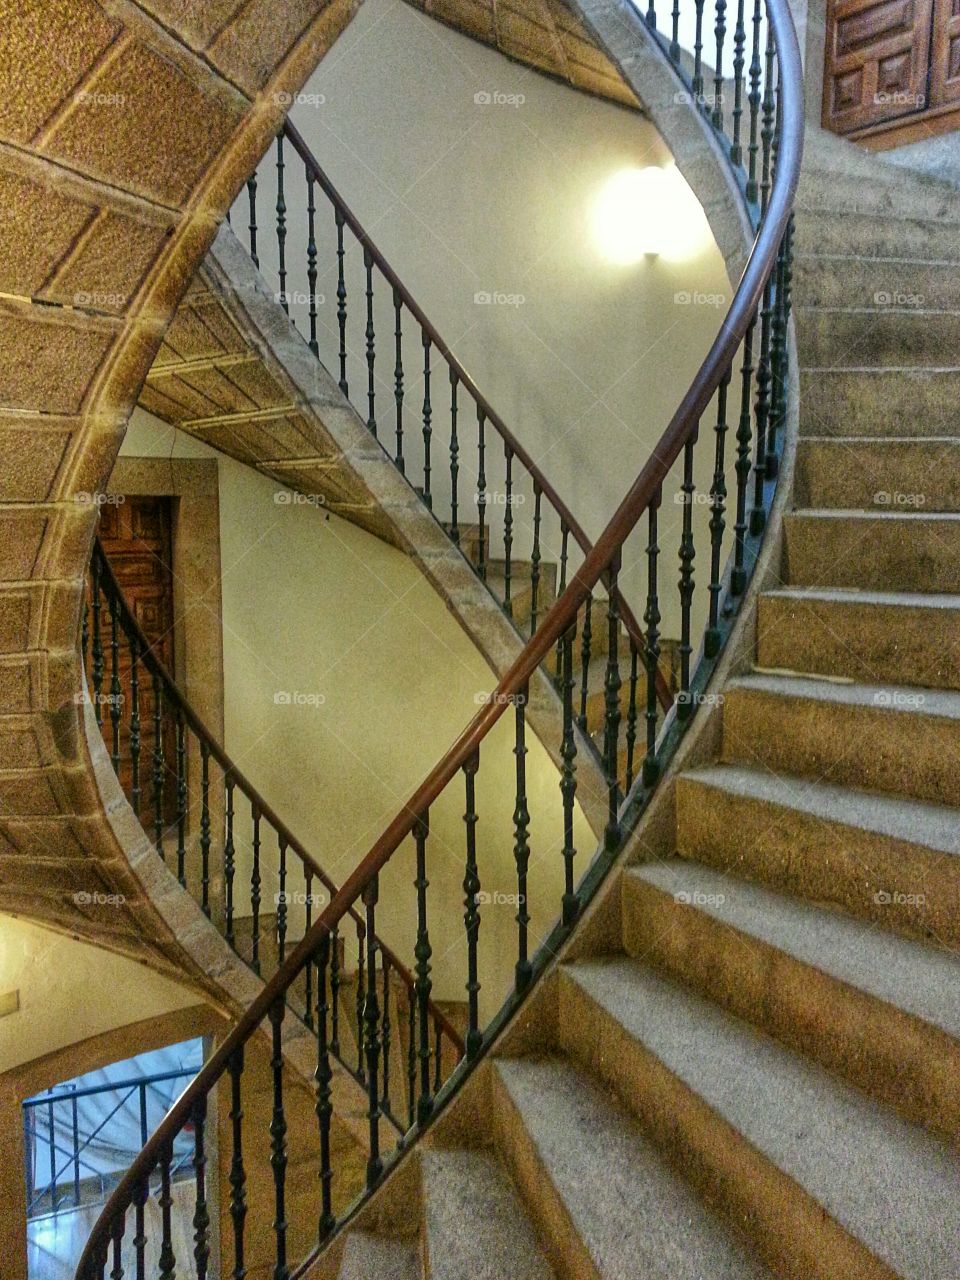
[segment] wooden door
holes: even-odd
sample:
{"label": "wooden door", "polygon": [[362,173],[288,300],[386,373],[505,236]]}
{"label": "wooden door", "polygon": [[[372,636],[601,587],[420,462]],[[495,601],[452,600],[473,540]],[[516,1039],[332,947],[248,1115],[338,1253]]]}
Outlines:
{"label": "wooden door", "polygon": [[960,0],[935,0],[934,25],[931,58],[930,89],[930,105],[935,108],[956,104],[960,105]]}
{"label": "wooden door", "polygon": [[[130,495],[102,505],[99,532],[100,541],[129,608],[151,644],[151,651],[175,679],[175,651],[173,594],[171,498]],[[149,832],[155,819],[153,778],[154,750],[156,745],[155,702],[152,679],[143,662],[138,663],[141,734],[139,765],[141,795],[140,815]],[[132,706],[131,655],[127,638],[120,633],[118,664],[121,692],[119,724],[120,752],[119,777],[126,795],[132,800],[134,773],[130,737],[130,714]],[[166,706],[160,723],[164,760],[164,825],[175,816],[176,791],[175,720]],[[102,610],[106,669],[104,692],[108,695],[111,671],[110,624],[107,609]],[[113,749],[113,730],[109,703],[103,706],[103,730],[108,749]]]}
{"label": "wooden door", "polygon": [[[923,112],[927,104],[927,88],[934,0],[837,0],[828,13],[824,72],[823,127],[844,134]],[[956,8],[960,0],[935,0]]]}

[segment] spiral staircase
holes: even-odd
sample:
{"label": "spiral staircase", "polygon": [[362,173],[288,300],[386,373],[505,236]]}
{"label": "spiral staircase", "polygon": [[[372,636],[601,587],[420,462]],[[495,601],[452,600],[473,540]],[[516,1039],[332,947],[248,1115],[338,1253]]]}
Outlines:
{"label": "spiral staircase", "polygon": [[[331,358],[302,340],[257,270],[256,246],[216,227],[229,206],[254,209],[253,162],[280,132],[280,155],[306,145],[282,123],[282,108],[351,16],[346,6],[211,6],[200,14],[154,0],[148,5],[76,6],[52,75],[42,41],[20,73],[25,108],[7,127],[6,180],[17,219],[65,246],[58,262],[7,256],[0,439],[9,459],[4,608],[5,861],[0,905],[146,959],[234,1009],[235,1024],[106,1204],[78,1268],[78,1280],[189,1276],[388,1277],[955,1277],[960,1259],[958,918],[958,619],[954,410],[956,191],[917,177],[906,201],[902,176],[824,134],[808,133],[802,178],[800,69],[791,21],[780,0],[708,18],[696,3],[693,55],[678,45],[680,9],[542,5],[566,82],[642,104],[656,122],[681,121],[690,173],[710,195],[728,261],[745,226],[755,234],[726,323],[650,459],[593,547],[333,192],[337,228],[357,235],[366,269],[366,360],[373,388],[375,269],[454,389],[442,459],[454,468],[442,511],[430,456],[437,406],[417,405],[414,467]],[[497,672],[497,690],[340,888],[243,776],[155,659],[99,549],[87,574],[94,513],[72,496],[102,488],[137,394],[149,408],[311,495],[323,484],[343,513],[414,554]],[[268,458],[228,404],[202,414],[170,390],[237,351],[185,352],[176,338],[192,308],[218,306],[284,392],[308,443]],[[430,894],[430,808],[454,792],[464,804],[462,1001],[454,1010],[433,1000],[431,935],[445,906]],[[512,485],[522,466],[539,518],[521,531],[461,524],[456,502],[463,403],[475,421],[492,426]],[[493,1018],[482,1015],[484,840],[512,848],[518,878],[512,981]],[[557,765],[562,892],[546,903],[525,776],[529,734],[540,738]],[[517,776],[512,821],[492,832],[475,787],[498,723],[510,726]],[[257,877],[269,847],[274,872],[318,904],[296,931],[283,911],[258,923]],[[241,846],[254,857],[253,935],[238,936],[232,897]],[[378,905],[404,883],[411,912],[402,947],[388,948],[378,930]],[[171,1163],[173,1137],[187,1130],[195,1144],[185,1232]],[[113,95],[134,105],[94,153],[80,126]],[[677,597],[677,688],[666,688],[661,625],[669,594]],[[78,909],[77,889],[121,886],[124,910]],[[627,557],[645,564],[645,592],[632,608],[617,582]],[[187,93],[207,125],[203,146],[168,110]],[[121,650],[135,673],[133,708],[113,714]],[[507,24],[476,36],[536,62]],[[529,900],[557,922],[541,947],[532,946]],[[137,759],[125,800],[117,783],[121,753]],[[175,150],[170,164],[150,166],[152,136]],[[35,32],[41,11],[26,4],[14,20]],[[139,246],[140,260],[109,253],[114,239]],[[301,150],[312,192],[326,177]],[[173,714],[173,749],[165,754],[162,715]],[[583,848],[582,813],[599,847]],[[83,663],[91,697],[78,709]],[[662,498],[681,495],[674,523]]]}

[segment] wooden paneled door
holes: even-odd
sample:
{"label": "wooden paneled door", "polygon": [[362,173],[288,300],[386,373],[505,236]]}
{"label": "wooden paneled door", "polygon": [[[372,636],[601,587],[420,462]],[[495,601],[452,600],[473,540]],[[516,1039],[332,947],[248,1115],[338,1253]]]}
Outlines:
{"label": "wooden paneled door", "polygon": [[[104,551],[130,608],[151,645],[151,650],[175,679],[175,649],[172,550],[172,501],[169,497],[129,496],[105,503],[101,509],[99,535]],[[157,738],[155,723],[155,695],[151,678],[141,662],[139,693],[141,736],[139,763],[141,800],[140,815],[146,829],[152,833],[155,818],[153,776]],[[133,764],[129,738],[129,712],[132,702],[130,646],[121,632],[117,655],[123,714],[119,716],[119,778],[129,799],[133,789]],[[163,820],[166,827],[176,815],[176,727],[174,718],[164,706],[161,717],[161,739],[164,763],[164,787]],[[115,750],[109,696],[113,662],[110,619],[105,608],[102,620],[106,670],[104,688],[107,699],[101,710],[104,735],[109,750]]]}
{"label": "wooden paneled door", "polygon": [[874,147],[891,146],[923,136],[960,127],[960,0],[829,0],[826,38],[822,117],[824,128],[861,140]]}

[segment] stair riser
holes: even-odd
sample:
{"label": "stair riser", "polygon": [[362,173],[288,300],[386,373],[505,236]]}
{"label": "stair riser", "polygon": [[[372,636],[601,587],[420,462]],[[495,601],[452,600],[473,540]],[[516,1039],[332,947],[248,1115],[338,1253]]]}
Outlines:
{"label": "stair riser", "polygon": [[803,407],[804,430],[807,434],[825,436],[903,437],[960,436],[960,372],[952,370],[945,373],[919,371],[870,373],[809,371],[800,373],[800,400]]}
{"label": "stair riser", "polygon": [[[723,761],[850,787],[904,795],[949,805],[960,805],[960,722],[885,705],[857,706],[792,696],[777,696],[764,691],[733,686],[726,691],[723,712]],[[894,698],[896,693],[884,691],[883,697]],[[912,892],[922,891],[922,886],[913,885]],[[921,692],[904,696],[922,698]]]}
{"label": "stair riser", "polygon": [[734,1230],[746,1235],[765,1263],[783,1280],[881,1280],[891,1280],[891,1272],[825,1214],[822,1208],[793,1181],[766,1159],[569,978],[561,973],[559,1028],[560,1047],[606,1083],[632,1111],[652,1142]]}
{"label": "stair riser", "polygon": [[[799,361],[802,367],[871,366],[946,367],[954,363],[960,350],[960,313],[918,314],[916,308],[931,303],[908,302],[898,308],[888,302],[889,310],[876,309],[865,313],[799,308],[795,313]],[[877,299],[882,308],[885,298],[892,297],[892,290],[877,290]],[[875,306],[873,297],[868,305]]]}
{"label": "stair riser", "polygon": [[[878,305],[877,295],[892,299],[894,305],[913,305],[931,308],[960,308],[960,273],[921,261],[845,256],[832,257],[798,255],[794,262],[793,298],[799,306],[866,307]],[[812,255],[817,246],[805,246]],[[911,299],[923,298],[923,302],[907,303]]]}
{"label": "stair riser", "polygon": [[796,218],[796,243],[820,254],[854,253],[865,257],[898,258],[954,263],[960,261],[960,229],[957,225],[928,219],[905,219],[893,210],[870,213],[839,213],[828,209],[800,208]]}
{"label": "stair riser", "polygon": [[937,520],[936,516],[916,519],[817,518],[796,514],[785,516],[785,581],[793,586],[853,588],[894,591],[960,594],[960,521]]}
{"label": "stair riser", "polygon": [[931,222],[957,222],[958,208],[956,197],[949,187],[924,185],[917,182],[910,171],[891,167],[879,174],[875,160],[860,176],[848,168],[806,169],[800,179],[797,204],[799,218],[827,216],[847,218],[877,218],[903,220],[905,202],[913,218]]}
{"label": "stair riser", "polygon": [[960,690],[960,652],[955,641],[960,634],[960,609],[934,609],[827,601],[795,600],[764,595],[760,598],[757,630],[759,666],[821,675],[846,677],[872,684],[887,682],[901,685]]}
{"label": "stair riser", "polygon": [[[908,1120],[955,1139],[960,1132],[960,1045],[933,1027],[865,995],[765,943],[737,931],[697,908],[680,903],[654,886],[630,875],[623,877],[623,941],[629,955],[643,959],[771,1035],[793,1051],[804,1054],[901,1113]],[[728,892],[738,891],[734,881]]]}
{"label": "stair riser", "polygon": [[858,509],[882,512],[891,511],[960,512],[960,439],[953,441],[865,442],[855,441],[801,440],[799,444],[795,491],[795,505],[817,509]]}
{"label": "stair riser", "polygon": [[559,1280],[607,1280],[596,1267],[587,1248],[571,1220],[560,1193],[550,1178],[514,1101],[501,1079],[494,1064],[491,1074],[491,1107],[497,1149],[521,1195],[526,1210],[540,1237],[548,1260]]}

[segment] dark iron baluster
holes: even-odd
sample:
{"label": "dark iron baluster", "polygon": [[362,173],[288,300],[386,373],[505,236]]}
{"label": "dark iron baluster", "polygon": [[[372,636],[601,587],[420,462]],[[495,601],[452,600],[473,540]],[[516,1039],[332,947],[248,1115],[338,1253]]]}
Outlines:
{"label": "dark iron baluster", "polygon": [[482,1034],[479,1028],[479,994],[481,985],[478,976],[478,944],[481,921],[478,897],[481,889],[476,850],[476,828],[479,819],[476,802],[476,776],[479,766],[479,748],[464,764],[466,807],[463,819],[466,827],[466,869],[463,883],[464,895],[464,920],[467,944],[467,966],[468,1026],[466,1038],[466,1052],[468,1060],[473,1060],[479,1052],[482,1042]]}
{"label": "dark iron baluster", "polygon": [[89,630],[90,616],[89,602],[84,598],[81,625],[81,647],[82,665],[85,671],[89,669],[89,650],[90,634]]}
{"label": "dark iron baluster", "polygon": [[195,1270],[196,1280],[206,1280],[207,1270],[210,1254],[210,1215],[206,1198],[206,1168],[205,1131],[207,1107],[207,1096],[203,1094],[196,1099],[193,1110],[194,1140],[195,1202],[195,1212],[193,1217]]}
{"label": "dark iron baluster", "polygon": [[172,1144],[168,1144],[163,1150],[160,1156],[161,1187],[158,1202],[161,1212],[161,1245],[159,1253],[159,1280],[175,1280],[176,1261],[172,1239],[172,1215],[171,1168],[173,1156]]}
{"label": "dark iron baluster", "polygon": [[255,265],[259,268],[259,259],[257,249],[257,220],[256,203],[258,182],[256,172],[254,172],[247,181],[247,186],[249,202],[249,237],[250,255]]}
{"label": "dark iron baluster", "polygon": [[451,514],[450,535],[454,543],[459,546],[460,542],[460,534],[458,518],[459,441],[457,431],[458,407],[458,376],[452,367],[450,371],[451,403],[450,473],[451,479]]}
{"label": "dark iron baluster", "polygon": [[649,0],[645,17],[648,27],[652,30],[656,30],[657,24],[655,6],[655,0]]}
{"label": "dark iron baluster", "polygon": [[505,464],[506,468],[505,489],[505,504],[503,533],[504,543],[504,606],[508,616],[513,617],[513,610],[511,593],[512,567],[513,520],[512,501],[512,466],[513,454],[509,445],[505,445]]}
{"label": "dark iron baluster", "polygon": [[750,533],[758,537],[765,529],[766,519],[763,498],[764,484],[767,477],[767,431],[770,407],[771,373],[771,336],[773,281],[772,276],[766,283],[763,290],[760,315],[760,345],[755,379],[756,387],[755,419],[756,425],[756,445],[754,467],[754,500],[750,515]]}
{"label": "dark iron baluster", "polygon": [[591,655],[593,596],[591,592],[586,598],[584,620],[581,636],[581,672],[580,707],[577,722],[582,732],[587,732],[588,727],[587,708],[589,693],[589,671]]}
{"label": "dark iron baluster", "polygon": [[658,781],[660,770],[656,750],[658,707],[656,684],[661,649],[659,626],[661,619],[658,592],[658,562],[659,554],[658,531],[658,510],[663,494],[658,490],[648,509],[648,537],[646,549],[648,577],[648,585],[644,620],[646,628],[644,657],[646,677],[646,749],[642,774],[644,786],[651,787]]}
{"label": "dark iron baluster", "polygon": [[290,312],[286,292],[286,274],[285,255],[287,231],[286,226],[286,204],[284,192],[284,174],[285,166],[283,152],[283,136],[282,131],[277,137],[277,159],[276,163],[277,177],[277,196],[276,207],[278,254],[279,301],[285,312]]}
{"label": "dark iron baluster", "polygon": [[81,1179],[80,1146],[79,1121],[79,1103],[75,1094],[71,1099],[71,1117],[74,1189],[74,1206],[79,1208],[81,1193],[80,1183]]}
{"label": "dark iron baluster", "polygon": [[679,63],[680,57],[679,32],[680,8],[679,0],[673,0],[673,6],[671,16],[672,21],[671,34],[671,40],[669,48],[669,56],[674,63]]}
{"label": "dark iron baluster", "polygon": [[375,407],[376,394],[375,383],[375,335],[374,312],[373,260],[370,249],[365,248],[363,254],[366,284],[365,294],[366,300],[366,319],[365,338],[366,360],[368,375],[368,386],[367,390],[368,408],[367,426],[373,436],[377,437],[377,427]]}
{"label": "dark iron baluster", "polygon": [[422,332],[422,341],[424,357],[423,373],[424,391],[422,410],[423,427],[422,432],[424,455],[422,497],[428,509],[432,509],[431,474],[432,407],[430,395],[431,361],[430,357],[431,341],[425,328]]}
{"label": "dark iron baluster", "polygon": [[732,139],[730,149],[730,157],[732,164],[739,168],[743,165],[742,124],[744,88],[745,47],[746,43],[745,14],[745,0],[738,0],[734,39],[733,77],[734,85],[734,100],[732,112]]}
{"label": "dark iron baluster", "polygon": [[129,743],[131,766],[131,805],[138,818],[141,816],[141,752],[142,746],[140,696],[140,673],[139,668],[140,658],[139,645],[135,636],[129,636],[129,646],[131,667],[130,676],[130,702]]}
{"label": "dark iron baluster", "polygon": [[766,212],[770,194],[773,165],[773,148],[775,132],[775,106],[776,100],[774,86],[775,50],[772,25],[768,21],[765,60],[764,85],[762,105],[761,144],[761,177],[760,194],[761,214]]}
{"label": "dark iron baluster", "polygon": [[229,1117],[231,1123],[232,1149],[229,1175],[230,1191],[229,1211],[232,1224],[234,1263],[232,1274],[234,1280],[243,1280],[246,1274],[244,1245],[245,1223],[247,1213],[246,1192],[246,1176],[243,1157],[243,1118],[241,1081],[244,1057],[242,1045],[231,1054],[228,1064],[231,1088],[231,1106]]}
{"label": "dark iron baluster", "polygon": [[270,1163],[273,1172],[275,1213],[273,1224],[276,1262],[273,1273],[273,1280],[287,1280],[289,1273],[286,1257],[286,1238],[287,1226],[285,1204],[285,1187],[287,1163],[286,1142],[287,1125],[284,1111],[283,1092],[283,1075],[282,1026],[286,1009],[282,997],[271,1007],[269,1016],[272,1032],[272,1052],[271,1063],[273,1086],[273,1107],[270,1127],[271,1147]]}
{"label": "dark iron baluster", "polygon": [[422,1126],[429,1120],[433,1110],[430,1075],[429,1005],[432,986],[430,961],[432,954],[427,921],[427,891],[429,884],[426,873],[426,845],[429,829],[429,814],[424,814],[417,818],[413,831],[416,847],[416,880],[418,924],[415,948],[415,992],[417,1007],[417,1057],[419,1064],[419,1094],[416,1107],[417,1122]]}
{"label": "dark iron baluster", "polygon": [[735,466],[736,480],[736,512],[734,528],[734,563],[731,573],[731,594],[742,595],[746,585],[746,570],[744,561],[747,526],[747,503],[750,468],[750,450],[752,439],[751,394],[753,367],[753,346],[755,321],[751,321],[744,339],[741,369],[741,402],[738,429],[736,434],[737,454]]}
{"label": "dark iron baluster", "polygon": [[91,646],[94,711],[97,725],[102,729],[103,717],[103,687],[105,668],[105,659],[102,628],[102,606],[100,580],[100,565],[99,554],[95,552],[92,563],[91,589],[92,639]]}
{"label": "dark iron baluster", "polygon": [[691,630],[691,611],[695,585],[694,574],[695,548],[692,526],[693,508],[695,497],[695,487],[693,470],[697,428],[688,438],[684,448],[683,463],[683,479],[681,487],[683,498],[682,530],[679,550],[680,572],[678,584],[681,608],[681,631],[678,649],[680,664],[680,689],[677,701],[677,715],[680,720],[686,719],[691,712],[690,687],[690,662],[692,653]]}
{"label": "dark iron baluster", "polygon": [[772,409],[767,444],[767,474],[772,478],[778,471],[778,442],[779,433],[785,422],[787,410],[788,370],[788,348],[787,343],[788,327],[791,308],[793,215],[791,214],[783,239],[779,258],[773,331],[773,372]]}
{"label": "dark iron baluster", "polygon": [[340,1054],[339,1029],[341,973],[340,958],[340,945],[339,924],[334,929],[331,938],[331,1029],[330,1048],[332,1053],[339,1058]]}
{"label": "dark iron baluster", "polygon": [[562,918],[565,925],[573,924],[579,913],[580,902],[574,886],[574,865],[576,854],[574,839],[574,808],[577,785],[576,776],[576,762],[577,750],[574,729],[574,690],[575,686],[573,652],[576,635],[576,621],[561,635],[560,675],[563,715],[563,725],[561,749],[561,774],[560,785],[563,807],[563,827],[564,833],[562,855],[564,866],[564,891],[562,903]]}
{"label": "dark iron baluster", "polygon": [[306,175],[308,202],[307,208],[308,218],[307,264],[308,294],[309,338],[308,344],[313,353],[318,356],[317,322],[318,316],[316,289],[318,277],[318,259],[315,229],[315,182],[309,167],[306,167]]}
{"label": "dark iron baluster", "polygon": [[478,470],[477,485],[478,533],[477,571],[481,580],[486,581],[486,532],[485,519],[486,493],[485,456],[485,413],[478,405]]}
{"label": "dark iron baluster", "polygon": [[278,834],[278,883],[277,906],[277,936],[279,965],[283,964],[286,954],[286,942],[288,910],[286,889],[287,869],[287,842],[284,836]]}
{"label": "dark iron baluster", "polygon": [[[313,984],[313,973],[314,963],[311,959],[305,966],[305,1007],[304,1020],[310,1029],[314,1029]],[[313,887],[313,871],[306,865],[304,869],[305,893],[305,921],[304,936],[309,933],[312,925]]]}
{"label": "dark iron baluster", "polygon": [[367,977],[363,1014],[368,1102],[368,1157],[366,1169],[366,1182],[368,1190],[375,1186],[383,1171],[379,1134],[381,1110],[379,1087],[379,1072],[380,1046],[379,1032],[380,1014],[377,989],[377,948],[375,922],[375,912],[378,895],[378,877],[374,876],[365,886],[361,897],[365,908]]}
{"label": "dark iron baluster", "polygon": [[182,887],[186,888],[186,828],[188,800],[186,758],[185,724],[182,710],[178,706],[176,728],[176,768],[177,772],[176,785],[177,821],[177,878]]}
{"label": "dark iron baluster", "polygon": [[109,600],[110,632],[110,684],[109,713],[111,725],[111,761],[115,773],[119,776],[120,762],[120,735],[122,692],[119,671],[120,633],[119,616],[119,604],[117,596],[111,593]]}
{"label": "dark iron baluster", "polygon": [[[558,590],[558,598],[563,595],[566,586],[568,563],[568,549],[569,531],[561,517],[561,543],[560,566]],[[556,660],[557,683],[561,681],[562,677],[563,647],[563,635],[557,641]]]}
{"label": "dark iron baluster", "polygon": [[607,615],[607,660],[604,683],[604,756],[607,775],[608,799],[608,817],[604,840],[608,851],[616,848],[620,839],[620,828],[617,816],[619,797],[619,732],[621,720],[620,701],[621,681],[619,667],[620,618],[616,598],[617,582],[619,570],[619,551],[610,564],[609,573]]}
{"label": "dark iron baluster", "polygon": [[434,1057],[434,1094],[438,1093],[441,1087],[443,1079],[442,1065],[442,1025],[439,1019],[435,1014],[434,1019],[434,1040],[435,1044]]}
{"label": "dark iron baluster", "polygon": [[365,1082],[365,1046],[364,1042],[365,1032],[363,1016],[365,993],[365,972],[364,927],[358,920],[356,924],[358,961],[356,990],[355,995],[355,1015],[358,1063],[357,1073],[361,1082]]}
{"label": "dark iron baluster", "polygon": [[635,642],[630,638],[630,667],[628,691],[628,702],[625,737],[626,753],[626,766],[625,793],[629,793],[635,776],[635,759],[638,716],[639,651]]}
{"label": "dark iron baluster", "polygon": [[408,988],[408,1029],[407,1070],[408,1126],[413,1126],[416,1116],[416,1092],[418,1063],[417,1048],[417,1013],[419,1002],[414,984],[414,988]]}
{"label": "dark iron baluster", "polygon": [[152,679],[153,713],[153,733],[154,739],[152,759],[152,776],[154,823],[154,845],[161,858],[165,858],[164,844],[165,806],[165,760],[163,735],[164,703],[163,685],[158,674],[153,672]]}
{"label": "dark iron baluster", "polygon": [[528,905],[528,872],[530,852],[529,837],[530,816],[526,791],[526,772],[525,709],[528,698],[528,687],[524,686],[515,696],[515,744],[513,750],[516,760],[516,799],[513,817],[514,829],[514,852],[518,889],[518,907],[516,918],[518,929],[518,957],[515,970],[516,989],[523,991],[532,977],[532,967],[528,954],[528,927],[530,919]]}
{"label": "dark iron baluster", "polygon": [[344,243],[344,217],[338,206],[335,210],[335,217],[337,236],[337,248],[336,252],[338,276],[337,293],[337,313],[339,332],[339,386],[344,396],[348,397],[346,327],[347,323],[347,292],[345,280],[344,261],[345,256]]}
{"label": "dark iron baluster", "polygon": [[381,1113],[392,1115],[390,1096],[390,1056],[392,1028],[390,1014],[390,977],[391,965],[385,953],[380,949],[382,973],[381,1057]]}
{"label": "dark iron baluster", "polygon": [[695,12],[694,63],[693,69],[692,90],[695,104],[702,107],[704,103],[704,79],[702,69],[703,32],[703,17],[705,0],[694,0]]}
{"label": "dark iron baluster", "polygon": [[235,845],[234,836],[235,802],[235,781],[231,773],[227,772],[225,776],[225,821],[224,866],[225,920],[225,939],[231,948],[235,947],[234,914]]}
{"label": "dark iron baluster", "polygon": [[331,1125],[333,1112],[332,1087],[333,1072],[328,1041],[328,1022],[330,1007],[328,1000],[328,972],[331,954],[331,936],[325,933],[320,943],[317,958],[317,1012],[318,1056],[315,1076],[317,1100],[315,1108],[319,1126],[320,1150],[321,1213],[318,1226],[318,1238],[321,1243],[333,1229],[335,1224],[332,1203]]}
{"label": "dark iron baluster", "polygon": [[145,1208],[149,1193],[148,1179],[144,1179],[138,1186],[134,1194],[135,1226],[134,1236],[132,1242],[134,1251],[136,1280],[146,1280],[145,1252],[147,1240],[145,1226]]}
{"label": "dark iron baluster", "polygon": [[531,636],[535,633],[537,626],[539,597],[541,554],[540,544],[541,532],[541,511],[542,491],[535,478],[533,482],[534,504],[533,535],[533,545],[531,555],[531,603],[530,632]]}
{"label": "dark iron baluster", "polygon": [[715,445],[714,474],[710,492],[710,507],[711,563],[709,587],[709,607],[708,624],[704,638],[704,653],[707,658],[715,657],[720,650],[719,606],[721,587],[721,555],[723,538],[726,526],[725,513],[727,492],[725,474],[725,443],[727,431],[726,413],[728,389],[732,373],[732,366],[724,375],[719,385],[717,398],[718,408],[717,422],[715,428]]}
{"label": "dark iron baluster", "polygon": [[716,38],[716,57],[714,83],[714,99],[711,119],[715,128],[721,130],[723,126],[723,74],[722,70],[723,56],[723,48],[726,32],[726,0],[716,0],[714,33]]}
{"label": "dark iron baluster", "polygon": [[[110,1274],[110,1280],[123,1280],[125,1272],[122,1263],[122,1246],[125,1229],[124,1220],[122,1216],[114,1227],[112,1233],[112,1250],[113,1264]],[[198,1276],[198,1280],[203,1280],[202,1276]]]}
{"label": "dark iron baluster", "polygon": [[253,834],[252,843],[251,892],[251,966],[258,975],[260,974],[260,921],[259,914],[261,902],[261,872],[260,868],[261,834],[260,827],[261,815],[257,806],[253,803],[251,807]]}
{"label": "dark iron baluster", "polygon": [[211,823],[210,800],[210,751],[206,741],[201,741],[201,812],[199,845],[201,857],[201,909],[208,918],[211,914],[209,897],[210,875]]}
{"label": "dark iron baluster", "polygon": [[749,114],[749,130],[747,180],[745,192],[747,200],[756,203],[758,197],[758,175],[757,164],[759,148],[758,136],[761,99],[760,88],[761,77],[760,38],[762,0],[754,0],[752,52],[749,70],[749,80],[750,88],[748,96]]}
{"label": "dark iron baluster", "polygon": [[402,341],[402,297],[395,287],[393,293],[395,316],[395,346],[394,395],[396,407],[396,450],[395,463],[401,474],[405,474],[405,463],[403,449],[403,418],[404,384]]}

